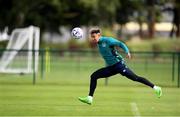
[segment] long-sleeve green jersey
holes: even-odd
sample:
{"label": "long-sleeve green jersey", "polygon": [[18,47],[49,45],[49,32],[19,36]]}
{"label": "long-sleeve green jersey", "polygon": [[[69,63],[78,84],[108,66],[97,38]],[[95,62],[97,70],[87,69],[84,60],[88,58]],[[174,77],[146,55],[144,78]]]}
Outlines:
{"label": "long-sleeve green jersey", "polygon": [[129,53],[129,50],[127,46],[122,42],[111,37],[100,37],[99,41],[98,42],[98,48],[101,55],[104,59],[106,63],[107,66],[110,66],[115,64],[123,60],[123,58],[120,53],[119,53],[115,47],[117,46],[121,48],[126,52],[124,53]]}

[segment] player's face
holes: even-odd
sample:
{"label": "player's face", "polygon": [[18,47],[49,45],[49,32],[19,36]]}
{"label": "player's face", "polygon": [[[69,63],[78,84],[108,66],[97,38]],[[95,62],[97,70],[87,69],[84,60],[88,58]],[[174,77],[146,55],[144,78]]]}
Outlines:
{"label": "player's face", "polygon": [[98,42],[101,35],[99,34],[101,33],[95,33],[91,34],[91,40],[96,43]]}

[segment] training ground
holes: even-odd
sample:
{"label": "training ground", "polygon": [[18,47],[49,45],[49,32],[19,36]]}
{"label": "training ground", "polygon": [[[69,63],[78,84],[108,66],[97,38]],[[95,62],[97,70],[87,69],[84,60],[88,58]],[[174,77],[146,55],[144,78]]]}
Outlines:
{"label": "training ground", "polygon": [[127,62],[128,66],[135,72],[140,75],[145,77],[154,83],[162,87],[163,92],[163,96],[161,98],[157,98],[153,90],[145,85],[132,81],[120,75],[116,75],[108,79],[108,85],[105,85],[105,79],[98,80],[98,84],[97,89],[94,96],[94,101],[92,105],[87,105],[78,101],[78,96],[87,96],[89,89],[89,77],[93,71],[104,66],[103,60],[99,57],[84,57],[81,55],[76,56],[72,55],[51,57],[50,69],[45,72],[43,80],[41,78],[40,73],[38,74],[35,85],[32,84],[32,75],[22,75],[0,74],[0,116],[43,116],[134,116],[138,117],[147,116],[180,116],[180,88],[177,88],[177,78],[176,74],[173,82],[172,79],[172,68],[171,59],[144,59],[140,59],[135,57],[131,61]]}

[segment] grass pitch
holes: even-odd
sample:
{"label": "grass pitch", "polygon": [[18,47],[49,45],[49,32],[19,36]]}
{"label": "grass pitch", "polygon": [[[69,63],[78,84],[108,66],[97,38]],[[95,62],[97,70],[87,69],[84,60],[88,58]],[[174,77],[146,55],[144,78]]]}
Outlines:
{"label": "grass pitch", "polygon": [[155,95],[154,91],[150,88],[145,86],[142,84],[134,82],[120,75],[116,75],[110,78],[109,77],[108,86],[104,85],[105,80],[103,79],[98,80],[98,84],[94,99],[93,105],[89,106],[78,101],[77,97],[81,96],[85,96],[88,94],[89,86],[89,77],[92,72],[98,68],[103,67],[103,63],[101,60],[93,59],[91,60],[87,59],[83,59],[79,60],[78,58],[65,59],[61,58],[52,58],[51,67],[51,71],[47,73],[44,79],[40,79],[40,76],[38,77],[36,85],[32,85],[32,75],[10,75],[0,74],[0,116],[140,116],[180,116],[180,89],[176,85],[176,78],[174,82],[171,79],[171,64],[169,61],[163,62],[148,61],[148,66],[144,66],[144,63],[136,61],[128,64],[136,73],[147,78],[156,84],[161,86],[163,90],[163,94],[162,98],[158,99]]}

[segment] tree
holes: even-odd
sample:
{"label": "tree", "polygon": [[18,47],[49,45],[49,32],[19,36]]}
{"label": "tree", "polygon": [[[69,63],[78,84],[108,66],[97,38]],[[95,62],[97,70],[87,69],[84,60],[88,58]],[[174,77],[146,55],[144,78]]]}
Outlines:
{"label": "tree", "polygon": [[173,26],[170,32],[169,36],[172,37],[173,37],[175,32],[176,37],[180,37],[180,1],[178,0],[167,0],[167,2],[166,0],[167,4],[171,4],[173,6],[164,5],[164,7],[163,11],[166,12],[168,11],[169,12],[173,14],[173,18],[172,23]]}
{"label": "tree", "polygon": [[[154,23],[156,20],[156,9],[154,9],[154,5],[156,4],[155,0],[36,0],[38,1],[30,0],[26,0],[19,2],[19,0],[0,0],[0,27],[1,29],[7,26],[11,29],[33,25],[39,26],[42,30],[46,30],[59,32],[59,28],[62,24],[64,26],[73,27],[83,25],[92,25],[111,26],[115,22],[119,23],[122,27],[128,22],[134,20],[138,21],[141,27],[145,19],[146,15],[146,4],[149,8],[148,12],[149,14],[148,21],[149,27],[150,37],[153,37],[154,33]],[[138,14],[136,19],[134,13]],[[142,35],[142,30],[140,30],[140,35]],[[149,3],[145,4],[145,2],[146,1]]]}
{"label": "tree", "polygon": [[179,0],[175,0],[174,3],[174,8],[172,9],[174,16],[172,22],[173,26],[172,30],[170,34],[171,38],[173,36],[173,32],[177,33],[176,34],[176,37],[180,37],[180,1]]}
{"label": "tree", "polygon": [[154,9],[155,5],[155,0],[148,0],[146,1],[148,12],[148,30],[149,34],[148,32],[149,35],[147,35],[151,38],[153,38],[155,33],[155,7]]}
{"label": "tree", "polygon": [[18,27],[22,27],[32,25],[40,26],[43,31],[45,29],[58,30],[59,26],[61,23],[61,17],[60,19],[61,13],[61,9],[59,9],[59,3],[57,6],[57,2],[55,4],[54,2],[55,0],[50,1],[48,0],[39,0],[34,2],[33,0],[25,0],[20,2],[17,0],[1,0],[0,3],[0,20],[1,28],[7,26],[11,29],[17,28]]}
{"label": "tree", "polygon": [[[126,21],[132,20],[130,21],[136,21],[139,25],[139,35],[142,39],[144,36],[142,26],[145,21],[146,23],[146,17],[147,11],[145,10],[146,6],[145,8],[145,4],[144,0],[134,0],[130,1],[131,3],[131,5],[128,4],[128,8],[127,6],[126,9],[129,9],[130,5],[131,7],[131,14],[128,15],[126,19]],[[123,9],[125,9],[124,7]]]}
{"label": "tree", "polygon": [[116,16],[115,17],[116,11],[116,10],[119,6],[119,0],[80,0],[80,1],[86,10],[87,9],[91,11],[84,14],[84,15],[89,17],[89,19],[87,23],[90,24],[95,25],[99,24],[97,25],[108,26],[113,24],[111,23],[114,23]]}
{"label": "tree", "polygon": [[123,28],[126,23],[130,21],[137,21],[140,25],[141,29],[140,27],[140,35],[142,35],[142,24],[144,20],[144,2],[141,0],[119,0],[120,5],[121,6],[117,8],[116,13],[116,22],[120,24],[121,26],[120,30],[119,31],[119,35],[121,35],[122,31]]}

